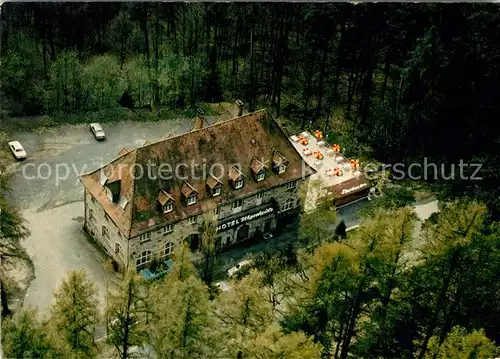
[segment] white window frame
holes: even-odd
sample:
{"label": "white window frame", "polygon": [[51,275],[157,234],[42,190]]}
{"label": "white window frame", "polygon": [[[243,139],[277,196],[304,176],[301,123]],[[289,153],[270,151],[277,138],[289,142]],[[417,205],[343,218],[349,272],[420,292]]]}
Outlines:
{"label": "white window frame", "polygon": [[111,189],[107,187],[105,187],[107,198],[112,202],[113,202],[113,198]]}
{"label": "white window frame", "polygon": [[244,183],[244,180],[242,179],[238,179],[237,182],[236,180],[234,184],[235,188],[235,189],[239,189],[243,187]]}
{"label": "white window frame", "polygon": [[152,252],[148,250],[144,250],[136,260],[136,266],[139,266],[151,262],[152,258]]}
{"label": "white window frame", "polygon": [[266,175],[265,171],[261,171],[258,175],[257,178],[257,182],[263,181],[265,179]]}
{"label": "white window frame", "polygon": [[196,195],[197,194],[190,194],[192,195],[188,196],[187,201],[187,205],[190,205],[195,204],[197,200]]}
{"label": "white window frame", "polygon": [[293,208],[294,202],[294,200],[293,199],[289,199],[287,200],[286,200],[282,207],[282,211],[287,211]]}
{"label": "white window frame", "polygon": [[214,214],[217,215],[220,213],[220,208],[218,207],[217,206],[214,210]]}
{"label": "white window frame", "polygon": [[213,193],[213,197],[219,196],[221,193],[221,187],[216,187],[215,189],[214,187]]}
{"label": "white window frame", "polygon": [[169,224],[164,227],[163,226],[162,232],[163,230],[163,235],[165,235],[169,233],[173,232],[173,224]]}
{"label": "white window frame", "polygon": [[285,172],[286,170],[286,166],[284,164],[280,164],[278,167],[278,174],[281,174]]}
{"label": "white window frame", "polygon": [[234,209],[240,208],[243,207],[243,199],[239,199],[235,201],[231,204],[231,208]]}
{"label": "white window frame", "polygon": [[290,182],[286,184],[286,189],[291,189],[295,188],[296,184],[296,182],[294,181],[292,182]]}
{"label": "white window frame", "polygon": [[173,205],[172,201],[170,201],[166,203],[164,207],[164,213],[168,213],[173,211]]}
{"label": "white window frame", "polygon": [[173,242],[169,241],[168,241],[164,244],[161,257],[164,258],[169,256],[170,255],[174,252],[175,245]]}
{"label": "white window frame", "polygon": [[261,192],[257,194],[257,198],[258,200],[262,200],[263,198],[264,193],[262,192]]}
{"label": "white window frame", "polygon": [[141,234],[139,238],[139,243],[144,243],[150,240],[151,240],[151,232],[148,232]]}
{"label": "white window frame", "polygon": [[197,217],[199,216],[195,215],[194,216],[188,217],[188,223],[191,224],[195,224],[197,221]]}

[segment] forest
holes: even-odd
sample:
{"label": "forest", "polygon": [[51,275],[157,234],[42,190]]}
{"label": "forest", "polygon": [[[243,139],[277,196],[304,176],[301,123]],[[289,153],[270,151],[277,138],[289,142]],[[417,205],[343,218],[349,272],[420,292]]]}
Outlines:
{"label": "forest", "polygon": [[[393,193],[373,203],[356,231],[330,238],[324,230],[333,219],[324,214],[301,218],[301,235],[316,244],[308,250],[292,250],[276,255],[263,254],[256,259],[256,268],[231,282],[232,290],[219,293],[186,259],[182,249],[175,254],[175,270],[162,281],[147,284],[129,272],[109,290],[104,312],[96,299],[95,288],[83,272],[71,272],[56,293],[52,312],[41,319],[35,311],[3,312],[2,341],[6,357],[68,358],[131,357],[130,348],[148,346],[159,358],[312,359],[326,358],[395,359],[495,358],[500,355],[500,184],[499,92],[493,90],[500,80],[500,13],[496,4],[364,4],[330,3],[313,4],[255,3],[3,3],[0,15],[0,120],[22,117],[112,114],[117,110],[146,111],[163,116],[179,109],[194,109],[205,103],[244,101],[248,111],[267,107],[286,127],[323,129],[330,138],[341,138],[348,156],[390,163],[421,163],[424,159],[438,163],[481,163],[481,181],[429,179],[424,182],[440,200],[440,212],[424,222],[417,236],[413,229],[419,225],[406,194]],[[1,180],[0,257],[7,261],[26,257],[19,243],[30,233],[16,209],[7,204],[2,194],[9,187]],[[93,341],[93,328],[104,319],[108,328],[107,347]],[[209,244],[212,235],[208,225],[203,232]]]}
{"label": "forest", "polygon": [[[348,359],[402,359],[496,358],[500,355],[499,318],[500,231],[499,222],[493,222],[484,203],[462,200],[443,203],[438,213],[424,222],[419,234],[415,233],[418,220],[411,206],[385,200],[375,204],[364,214],[360,228],[331,238],[323,237],[319,244],[305,251],[288,247],[279,252],[264,252],[254,256],[255,268],[241,272],[229,282],[229,289],[221,291],[211,283],[207,264],[215,258],[211,248],[215,238],[215,226],[207,222],[202,225],[203,262],[196,266],[190,262],[188,246],[179,248],[173,255],[174,267],[163,279],[153,282],[144,281],[135,272],[126,273],[122,279],[112,276],[111,265],[104,272],[108,284],[105,303],[98,303],[96,287],[83,271],[70,272],[55,293],[55,302],[49,314],[41,316],[33,309],[24,309],[6,318],[2,327],[3,347],[7,358],[135,358],[140,348],[157,356],[139,356],[145,358],[200,359],[212,358],[229,359]],[[108,335],[105,341],[94,341],[94,327],[105,321]],[[311,224],[319,225],[316,213],[313,219],[303,219],[303,235],[311,235]]]}
{"label": "forest", "polygon": [[475,195],[498,213],[498,170],[499,165],[498,92],[494,90],[500,76],[498,37],[500,22],[496,4],[364,4],[166,3],[146,3],[6,3],[2,5],[1,20],[0,112],[3,116],[24,115],[86,113],[123,107],[156,109],[193,106],[202,101],[210,102],[244,100],[249,111],[264,107],[273,108],[277,117],[286,117],[293,126],[321,128],[334,137],[340,135],[349,155],[373,158],[386,163],[421,161],[424,157],[439,163],[479,163],[483,165],[481,181],[441,181],[431,178],[427,181],[444,197]]}

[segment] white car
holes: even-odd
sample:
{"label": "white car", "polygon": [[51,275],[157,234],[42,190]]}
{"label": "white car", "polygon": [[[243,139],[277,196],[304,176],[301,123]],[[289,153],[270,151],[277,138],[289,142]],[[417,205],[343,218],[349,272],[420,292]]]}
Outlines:
{"label": "white car", "polygon": [[225,292],[229,291],[231,288],[229,284],[225,281],[223,281],[215,283],[215,285],[220,291]]}
{"label": "white car", "polygon": [[27,158],[27,154],[23,147],[22,146],[19,141],[12,141],[8,143],[10,149],[14,156],[17,160],[23,160]]}
{"label": "white car", "polygon": [[253,263],[251,260],[244,260],[236,265],[236,266],[229,269],[228,272],[227,271],[229,277],[231,278],[240,270],[244,268],[247,268],[252,267]]}
{"label": "white car", "polygon": [[97,140],[104,140],[106,137],[102,127],[99,123],[91,123],[89,127],[94,136]]}

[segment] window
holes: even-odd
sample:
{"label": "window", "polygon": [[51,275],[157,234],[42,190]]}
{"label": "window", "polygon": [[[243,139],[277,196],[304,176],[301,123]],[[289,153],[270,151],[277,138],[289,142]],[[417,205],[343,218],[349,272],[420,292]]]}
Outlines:
{"label": "window", "polygon": [[109,240],[109,234],[108,229],[104,226],[102,226],[102,235],[105,239]]}
{"label": "window", "polygon": [[110,222],[109,221],[111,220],[108,214],[105,214],[105,217],[106,221]]}
{"label": "window", "polygon": [[197,219],[197,216],[196,215],[188,218],[188,222],[189,224],[193,224],[196,223]]}
{"label": "window", "polygon": [[120,203],[118,203],[120,207],[121,207],[124,211],[126,207],[128,203],[128,202],[127,198],[123,197],[120,197],[119,202]]}
{"label": "window", "polygon": [[95,205],[96,201],[95,198],[92,196],[91,197],[92,203],[94,203]]}
{"label": "window", "polygon": [[260,200],[263,198],[263,193],[262,192],[257,194],[257,199]]}
{"label": "window", "polygon": [[214,214],[217,215],[220,213],[220,208],[218,207],[214,209]]}
{"label": "window", "polygon": [[261,181],[265,179],[265,172],[263,171],[259,173],[257,177],[257,181]]}
{"label": "window", "polygon": [[138,259],[136,261],[136,265],[139,266],[147,263],[150,262],[152,258],[151,251],[146,251],[142,252]]}
{"label": "window", "polygon": [[163,228],[163,234],[165,234],[169,233],[173,231],[173,224],[169,224],[164,227]]}
{"label": "window", "polygon": [[292,208],[293,206],[294,201],[293,199],[289,199],[283,204],[282,209],[282,211],[286,211]]}
{"label": "window", "polygon": [[167,202],[164,207],[164,213],[168,213],[172,211],[173,211],[173,203],[171,202]]}
{"label": "window", "polygon": [[119,243],[115,243],[115,254],[121,255],[122,251],[121,247]]}
{"label": "window", "polygon": [[89,221],[95,224],[96,222],[96,221],[94,213],[95,212],[91,209],[89,209]]}
{"label": "window", "polygon": [[110,201],[113,201],[113,196],[110,188],[106,187],[105,186],[106,194],[107,196]]}
{"label": "window", "polygon": [[295,188],[295,183],[296,185],[295,180],[294,182],[290,182],[286,184],[286,189],[291,189]]}
{"label": "window", "polygon": [[232,203],[232,209],[234,209],[242,207],[243,203],[243,201],[244,200],[240,199]]}
{"label": "window", "polygon": [[146,232],[148,233],[145,233],[141,235],[140,236],[139,242],[142,243],[149,241],[151,238],[151,232]]}
{"label": "window", "polygon": [[219,187],[215,188],[214,187],[213,193],[214,198],[215,196],[219,196],[221,193],[221,188]]}
{"label": "window", "polygon": [[164,245],[163,252],[161,256],[164,257],[166,257],[173,253],[174,247],[174,243],[170,242],[166,242]]}
{"label": "window", "polygon": [[238,189],[243,187],[243,181],[244,180],[240,179],[236,181],[235,184],[235,188]]}
{"label": "window", "polygon": [[285,172],[286,170],[286,166],[282,164],[278,166],[278,173],[281,174]]}
{"label": "window", "polygon": [[196,194],[191,194],[187,199],[187,203],[188,205],[195,204],[196,202]]}

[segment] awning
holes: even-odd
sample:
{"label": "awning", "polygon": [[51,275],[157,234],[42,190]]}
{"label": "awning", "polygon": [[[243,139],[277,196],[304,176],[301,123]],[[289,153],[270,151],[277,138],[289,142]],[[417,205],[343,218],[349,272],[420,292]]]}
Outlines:
{"label": "awning", "polygon": [[346,181],[334,186],[329,189],[329,193],[333,195],[337,199],[343,198],[351,195],[356,193],[368,190],[371,186],[371,182],[364,176],[359,176]]}

